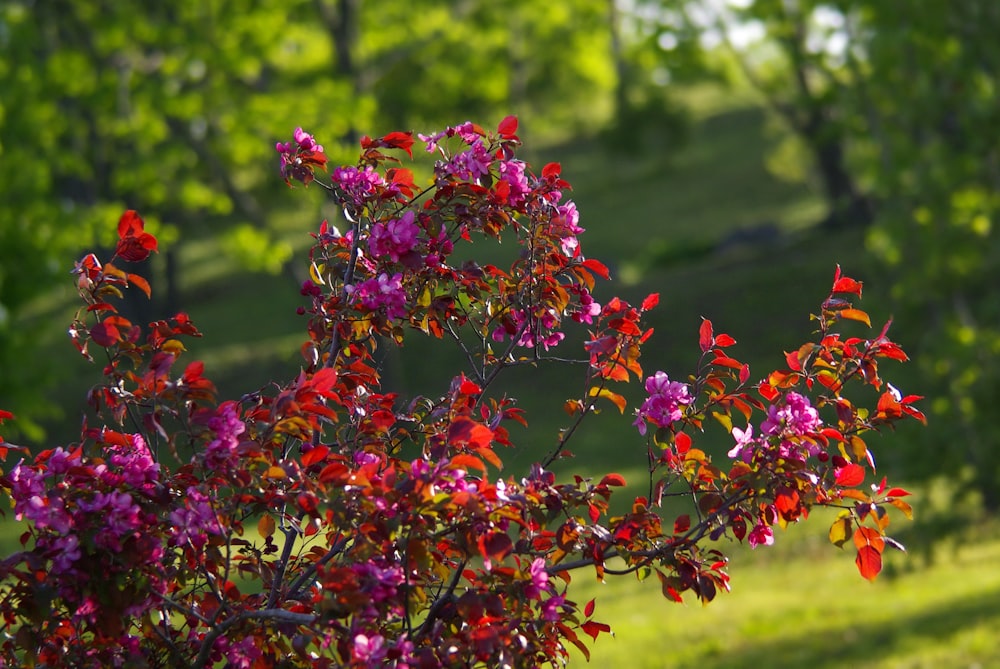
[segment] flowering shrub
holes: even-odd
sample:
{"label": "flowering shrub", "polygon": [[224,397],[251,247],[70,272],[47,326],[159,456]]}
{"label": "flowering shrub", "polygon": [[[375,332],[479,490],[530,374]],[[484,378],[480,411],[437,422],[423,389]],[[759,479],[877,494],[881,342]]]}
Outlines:
{"label": "flowering shrub", "polygon": [[[158,246],[134,211],[122,215],[116,253],[106,263],[89,253],[74,268],[83,306],[69,331],[75,345],[88,359],[94,346],[107,354],[102,381],[87,396],[102,423],[84,426],[79,443],[22,457],[0,480],[18,518],[27,522],[22,551],[0,562],[1,662],[19,666],[82,667],[436,667],[556,665],[610,628],[594,618],[596,602],[577,603],[569,586],[573,571],[656,578],[666,599],[710,601],[730,584],[719,539],[732,538],[758,546],[774,543],[774,529],[805,518],[815,505],[842,509],[828,535],[834,544],[854,543],[860,575],[873,580],[880,570],[891,506],[909,515],[905,491],[882,483],[863,487],[875,470],[865,435],[920,411],[880,376],[879,362],[907,358],[883,328],[874,338],[846,337],[835,331],[846,321],[869,321],[850,301],[861,296],[862,284],[838,273],[817,315],[817,339],[786,355],[786,367],[752,383],[749,367],[728,353],[736,340],[702,321],[698,338],[700,356],[692,374],[680,381],[659,370],[645,379],[646,398],[635,412],[636,446],[648,454],[648,494],[635,498],[628,513],[610,515],[609,499],[626,481],[616,473],[560,481],[548,468],[571,451],[573,435],[601,402],[628,411],[616,384],[644,378],[639,351],[653,334],[641,320],[659,302],[654,293],[637,306],[615,297],[599,302],[592,293],[607,267],[582,252],[579,217],[557,163],[535,173],[516,157],[516,119],[507,118],[494,133],[468,123],[420,139],[435,159],[433,182],[420,189],[396,156],[413,153],[410,132],[363,139],[359,163],[325,176],[324,149],[303,130],[277,148],[285,181],[319,185],[342,207],[347,225],[343,232],[324,220],[315,234],[300,312],[308,318],[301,371],[285,382],[220,403],[200,361],[180,366],[185,338],[200,335],[185,313],[141,328],[119,314],[113,302],[126,290],[151,291],[145,279],[117,268],[115,260],[144,261]],[[506,369],[545,361],[584,368],[584,386],[565,402],[567,427],[533,465],[515,473],[503,468],[504,453],[515,448],[508,427],[528,424],[525,412],[500,389]],[[404,398],[382,387],[374,358],[377,347],[399,345],[414,333],[449,342],[463,352],[465,363],[438,396]],[[457,246],[502,238],[517,242],[521,251],[509,266],[451,261]],[[717,463],[694,444],[710,416],[733,435],[729,461]],[[876,407],[858,405],[849,390],[866,384],[878,391]],[[564,339],[568,327],[586,329],[581,351]],[[2,457],[23,449],[0,442]]]}

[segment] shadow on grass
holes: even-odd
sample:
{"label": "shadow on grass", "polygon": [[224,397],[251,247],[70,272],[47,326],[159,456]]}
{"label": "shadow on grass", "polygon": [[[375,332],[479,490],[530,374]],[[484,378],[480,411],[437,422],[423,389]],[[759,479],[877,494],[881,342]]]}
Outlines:
{"label": "shadow on grass", "polygon": [[[906,666],[910,666],[918,648],[953,646],[952,638],[972,625],[982,626],[988,622],[991,629],[1000,629],[1000,588],[993,588],[978,595],[948,600],[936,606],[924,608],[918,613],[875,623],[869,617],[864,620],[795,636],[787,635],[764,642],[744,645],[707,657],[699,658],[695,665],[700,669],[723,669],[751,667],[808,667],[812,669],[838,669],[851,666],[869,666],[871,662],[883,666],[895,656]],[[892,603],[888,597],[884,605],[891,609]]]}

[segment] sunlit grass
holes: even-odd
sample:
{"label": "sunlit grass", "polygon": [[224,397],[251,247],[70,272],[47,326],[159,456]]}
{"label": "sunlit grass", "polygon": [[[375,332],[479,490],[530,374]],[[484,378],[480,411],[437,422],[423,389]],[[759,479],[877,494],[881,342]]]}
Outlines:
{"label": "sunlit grass", "polygon": [[[780,668],[823,667],[907,668],[926,667],[999,667],[994,634],[1000,623],[1000,572],[994,567],[1000,558],[1000,540],[941,549],[942,556],[930,567],[913,569],[906,554],[887,555],[892,572],[869,584],[859,576],[850,553],[827,544],[819,523],[779,533],[775,547],[735,550],[731,564],[732,590],[706,607],[690,599],[684,604],[673,604],[661,597],[657,584],[622,580],[599,584],[580,574],[573,582],[577,602],[597,596],[597,618],[612,625],[615,638],[603,637],[592,648],[592,666],[627,666],[642,669],[688,668],[711,669],[758,667]],[[586,666],[580,657],[572,666]]]}

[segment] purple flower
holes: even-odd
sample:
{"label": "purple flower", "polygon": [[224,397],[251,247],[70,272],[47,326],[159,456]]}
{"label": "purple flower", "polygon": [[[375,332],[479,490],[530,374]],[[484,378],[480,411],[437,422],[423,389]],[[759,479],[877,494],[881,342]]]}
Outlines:
{"label": "purple flower", "polygon": [[112,453],[109,458],[110,464],[121,470],[121,477],[124,482],[137,490],[148,491],[154,488],[159,481],[160,466],[154,460],[142,436],[138,434],[130,434],[129,439],[129,446],[112,446]]}
{"label": "purple flower", "polygon": [[752,548],[762,545],[769,546],[774,544],[774,539],[773,530],[760,520],[748,536],[748,542]]}
{"label": "purple flower", "polygon": [[311,181],[313,177],[310,165],[324,166],[327,161],[323,147],[316,142],[311,134],[304,132],[300,126],[293,134],[294,142],[277,142],[275,148],[280,156],[280,167],[281,175],[286,181],[293,178],[307,184]]}
{"label": "purple flower", "polygon": [[493,159],[480,138],[476,136],[474,141],[470,144],[469,148],[455,155],[448,163],[440,165],[440,172],[462,179],[477,182],[479,178],[488,174]]}
{"label": "purple flower", "polygon": [[184,500],[184,508],[173,511],[168,517],[172,525],[172,533],[171,544],[177,546],[190,545],[198,551],[207,543],[207,534],[221,534],[221,529],[217,517],[209,502],[207,497],[194,486],[187,488]]}
{"label": "purple flower", "polygon": [[415,213],[410,209],[399,219],[394,219],[387,222],[378,222],[373,225],[369,239],[369,249],[374,257],[388,256],[393,262],[397,262],[414,248],[420,230],[414,221]]}
{"label": "purple flower", "polygon": [[509,184],[510,190],[508,201],[511,205],[516,207],[524,202],[527,195],[531,190],[525,174],[525,162],[518,160],[507,160],[501,162],[499,166],[500,178]]}
{"label": "purple flower", "polygon": [[771,405],[768,410],[768,415],[761,425],[762,434],[772,436],[786,435],[801,436],[812,433],[818,430],[821,424],[817,411],[810,404],[807,398],[797,393],[790,392],[784,397],[783,406]]}
{"label": "purple flower", "polygon": [[376,278],[369,279],[359,284],[344,287],[348,294],[359,300],[364,308],[371,310],[385,309],[386,315],[389,319],[403,318],[406,314],[406,296],[402,286],[402,273],[396,273],[390,278],[386,273],[382,273]]}
{"label": "purple flower", "polygon": [[206,446],[204,455],[206,467],[213,471],[228,472],[231,468],[236,455],[236,450],[239,444],[239,436],[245,432],[247,426],[239,419],[236,402],[228,401],[219,406],[214,416],[207,421],[208,426],[217,436]]}
{"label": "purple flower", "polygon": [[735,446],[726,454],[731,458],[741,457],[745,462],[749,462],[755,442],[753,438],[753,426],[749,424],[745,431],[735,427],[731,430],[736,442]]}
{"label": "purple flower", "polygon": [[72,564],[81,557],[81,555],[78,536],[71,534],[64,534],[57,537],[51,544],[51,548],[55,550],[56,554],[53,559],[52,572],[55,574],[65,573],[71,570]]}
{"label": "purple flower", "polygon": [[385,182],[379,173],[375,171],[373,167],[368,166],[361,170],[355,167],[349,166],[335,169],[332,176],[332,183],[344,193],[342,200],[344,204],[348,204],[359,210],[364,206],[366,202],[376,194],[378,188],[384,186]]}
{"label": "purple flower", "polygon": [[386,649],[383,636],[376,634],[371,636],[361,633],[354,636],[353,649],[353,655],[355,660],[365,662],[373,663],[381,661],[386,655]]}
{"label": "purple flower", "polygon": [[682,406],[689,405],[693,400],[689,393],[687,384],[671,381],[666,373],[659,371],[646,379],[645,388],[649,395],[637,412],[637,417],[633,424],[643,436],[647,432],[647,421],[659,427],[665,427],[678,420],[683,416]]}
{"label": "purple flower", "polygon": [[542,593],[550,590],[549,577],[546,568],[546,564],[544,558],[536,558],[532,563],[529,569],[530,582],[525,586],[525,593],[528,598],[534,600],[540,600]]}

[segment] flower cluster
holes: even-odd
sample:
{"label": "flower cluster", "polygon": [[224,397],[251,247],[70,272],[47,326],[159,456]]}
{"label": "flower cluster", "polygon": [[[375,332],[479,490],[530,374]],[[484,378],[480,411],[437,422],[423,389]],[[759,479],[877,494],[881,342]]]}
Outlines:
{"label": "flower cluster", "polygon": [[246,430],[245,424],[240,420],[236,403],[230,401],[222,404],[207,421],[207,425],[214,434],[214,438],[206,445],[203,454],[205,465],[208,470],[226,475],[231,472],[234,466],[240,437]]}
{"label": "flower cluster", "polygon": [[645,389],[648,396],[637,411],[637,416],[633,424],[642,436],[646,434],[648,422],[659,428],[667,427],[682,418],[683,412],[682,407],[688,405],[693,401],[687,384],[671,381],[666,373],[659,371],[647,378],[645,384]]}
{"label": "flower cluster", "polygon": [[815,456],[822,450],[815,434],[823,427],[818,412],[811,404],[808,398],[796,392],[788,392],[777,402],[769,405],[766,416],[760,425],[761,437],[753,438],[753,425],[748,425],[747,429],[733,428],[732,433],[736,442],[734,446],[728,453],[729,458],[738,458],[747,463],[758,457],[804,462],[806,457]]}
{"label": "flower cluster", "polygon": [[296,128],[293,136],[294,142],[277,142],[275,148],[280,157],[280,171],[287,184],[293,179],[308,185],[314,178],[313,167],[324,167],[327,161],[323,147],[316,142],[311,134],[307,133],[301,128]]}
{"label": "flower cluster", "polygon": [[402,283],[403,275],[397,272],[390,277],[386,272],[357,284],[344,286],[347,294],[360,302],[364,309],[374,311],[384,311],[386,318],[390,319],[398,319],[406,316],[406,297]]}
{"label": "flower cluster", "polygon": [[420,229],[415,222],[415,213],[411,209],[403,214],[400,218],[377,222],[372,226],[368,243],[371,254],[376,257],[387,257],[393,262],[398,262],[414,249]]}

